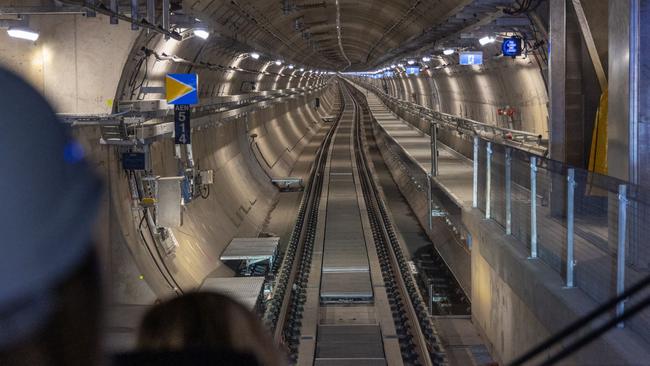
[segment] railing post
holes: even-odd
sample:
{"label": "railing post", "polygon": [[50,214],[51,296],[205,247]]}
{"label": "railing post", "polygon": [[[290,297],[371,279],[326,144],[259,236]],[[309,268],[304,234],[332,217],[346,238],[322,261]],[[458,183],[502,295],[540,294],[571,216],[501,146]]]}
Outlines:
{"label": "railing post", "polygon": [[569,168],[567,174],[567,254],[566,283],[566,287],[570,288],[574,287],[574,268],[575,264],[574,257],[574,205],[575,189],[576,185],[575,180],[575,169]]}
{"label": "railing post", "polygon": [[472,207],[477,209],[478,205],[478,176],[479,142],[479,137],[474,135],[473,148],[473,196]]}
{"label": "railing post", "polygon": [[430,126],[431,148],[431,176],[438,176],[438,161],[437,138],[437,126],[435,123],[431,123]]}
{"label": "railing post", "polygon": [[433,206],[432,199],[432,195],[431,191],[432,185],[431,183],[432,179],[431,175],[427,172],[427,189],[428,209],[428,220],[429,230],[432,230],[432,212]]}
{"label": "railing post", "polygon": [[508,146],[505,153],[505,201],[506,231],[506,235],[512,235],[512,200],[511,189],[512,161],[512,150]]}
{"label": "railing post", "polygon": [[487,141],[486,154],[486,190],[485,194],[486,194],[485,200],[486,204],[485,209],[485,218],[490,220],[491,214],[491,172],[492,150],[492,143]]}
{"label": "railing post", "polygon": [[[625,289],[625,253],[627,226],[627,185],[619,185],[618,204],[618,239],[617,262],[616,292],[617,296],[621,295]],[[619,316],[623,314],[624,310],[624,300],[621,300],[616,307],[616,315]],[[623,322],[619,322],[617,326],[621,328],[625,327]]]}
{"label": "railing post", "polygon": [[537,258],[538,255],[537,250],[537,215],[536,211],[537,189],[536,175],[537,169],[536,157],[531,155],[530,160],[530,205],[531,209],[530,216],[531,220],[530,225],[530,232],[531,236],[530,241],[531,250],[530,257],[532,259]]}

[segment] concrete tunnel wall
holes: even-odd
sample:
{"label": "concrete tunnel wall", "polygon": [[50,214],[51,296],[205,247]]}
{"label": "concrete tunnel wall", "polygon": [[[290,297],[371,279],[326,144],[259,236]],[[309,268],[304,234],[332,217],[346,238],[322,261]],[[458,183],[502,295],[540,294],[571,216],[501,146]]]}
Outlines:
{"label": "concrete tunnel wall", "polygon": [[[407,75],[403,72],[396,72],[393,77],[381,79],[370,79],[375,86],[384,91],[384,85],[391,96],[417,103],[437,111],[467,118],[501,127],[511,128],[537,133],[548,139],[548,97],[543,72],[533,52],[527,58],[515,59],[505,57],[489,56],[500,53],[495,47],[484,47],[484,65],[462,66],[458,64],[458,55],[435,57],[427,70],[425,67],[419,75]],[[498,109],[508,107],[515,108],[515,114],[511,121],[508,116],[498,115]]]}
{"label": "concrete tunnel wall", "polygon": [[[24,77],[50,100],[58,112],[78,114],[104,114],[116,111],[114,99],[162,99],[160,94],[141,94],[140,86],[162,86],[167,72],[194,72],[199,74],[201,100],[207,100],[214,96],[244,94],[251,91],[245,84],[255,83],[255,91],[313,86],[326,80],[324,75],[298,74],[294,71],[281,73],[287,67],[267,61],[254,60],[202,40],[166,41],[159,35],[131,31],[128,24],[110,25],[106,17],[88,18],[78,15],[51,16],[33,16],[31,25],[43,35],[34,43],[12,39],[0,31],[0,64]],[[221,264],[217,257],[233,236],[258,236],[279,193],[268,178],[287,176],[304,147],[311,142],[322,116],[331,114],[337,93],[331,85],[323,91],[287,100],[243,117],[223,122],[212,116],[201,117],[213,123],[200,129],[192,129],[194,159],[201,169],[214,169],[216,181],[207,200],[198,199],[185,206],[183,226],[172,230],[179,244],[175,257],[165,257],[165,262],[182,289],[196,288],[210,274],[230,275],[230,270]],[[111,301],[117,303],[146,304],[173,293],[158,271],[140,236],[127,174],[121,168],[117,148],[98,144],[101,132],[97,126],[76,126],[73,131],[106,183],[108,192],[98,225],[96,238],[111,291]],[[162,176],[178,176],[172,139],[164,138],[153,143],[151,147],[154,174]],[[169,60],[158,60],[151,55],[141,64],[143,46],[161,55],[171,55],[198,63],[203,62],[243,68],[250,71],[215,71]],[[321,95],[321,110],[313,109],[313,98]],[[249,137],[252,133],[258,135],[253,145]]]}
{"label": "concrete tunnel wall", "polygon": [[[115,110],[115,99],[161,99],[161,94],[141,94],[140,86],[162,86],[167,72],[197,72],[200,78],[200,95],[203,100],[225,95],[245,94],[252,91],[251,84],[259,91],[304,87],[324,81],[327,76],[301,73],[268,60],[252,60],[241,50],[233,51],[232,43],[191,39],[180,42],[172,40],[166,41],[159,35],[131,31],[128,24],[109,25],[107,17],[88,18],[79,15],[33,16],[31,25],[43,36],[36,44],[12,39],[0,32],[0,63],[25,77],[63,113],[109,113]],[[260,232],[278,194],[267,178],[287,176],[302,150],[309,143],[321,116],[310,106],[313,96],[294,99],[250,114],[246,117],[223,123],[214,118],[212,126],[193,131],[195,159],[201,169],[214,169],[216,183],[208,200],[196,200],[186,207],[183,226],[173,231],[180,245],[176,256],[165,261],[182,288],[196,287],[210,274],[229,275],[229,270],[220,264],[218,255],[233,236],[255,236]],[[419,103],[440,111],[500,125],[505,123],[495,110],[509,104],[517,109],[521,128],[547,135],[546,91],[539,67],[535,59],[516,60],[500,58],[487,60],[482,67],[450,66],[435,70],[435,63],[417,77],[402,75],[387,80],[388,93],[403,99],[411,99],[414,92]],[[115,148],[98,145],[100,133],[97,127],[76,127],[75,131],[106,181],[110,192],[100,220],[98,239],[115,301],[122,303],[146,303],[172,293],[143,245],[133,212],[127,177],[121,169]],[[179,174],[170,139],[153,143],[152,152],[155,173],[163,176]],[[323,114],[331,114],[335,95],[331,87],[322,97]],[[200,66],[208,63],[244,69],[249,71],[215,70]],[[249,136],[253,133],[259,135],[251,147]],[[146,57],[143,48],[156,53]],[[441,59],[440,66],[452,62],[448,59]]]}

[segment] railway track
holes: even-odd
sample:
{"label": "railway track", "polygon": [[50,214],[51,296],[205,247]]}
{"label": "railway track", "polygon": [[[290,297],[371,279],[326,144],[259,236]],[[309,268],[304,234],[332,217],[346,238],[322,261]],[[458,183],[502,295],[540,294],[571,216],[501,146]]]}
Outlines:
{"label": "railway track", "polygon": [[446,357],[392,224],[373,174],[372,164],[367,157],[364,135],[364,123],[369,117],[363,96],[354,88],[340,80],[341,110],[316,155],[289,244],[277,273],[273,297],[267,308],[265,319],[277,338],[288,346],[291,364],[308,365],[446,365]]}

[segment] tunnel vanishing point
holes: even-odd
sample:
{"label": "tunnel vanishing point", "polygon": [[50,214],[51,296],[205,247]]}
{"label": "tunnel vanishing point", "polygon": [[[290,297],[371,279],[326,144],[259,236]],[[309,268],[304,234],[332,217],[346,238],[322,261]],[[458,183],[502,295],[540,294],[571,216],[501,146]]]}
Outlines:
{"label": "tunnel vanishing point", "polygon": [[[89,162],[103,179],[105,192],[95,234],[107,296],[103,343],[108,354],[132,350],[141,316],[153,303],[197,290],[217,291],[231,296],[255,312],[293,365],[650,365],[650,247],[643,232],[650,227],[650,87],[650,24],[643,22],[650,9],[648,0],[62,0],[0,1],[0,66],[21,76],[52,104],[61,122],[69,125]],[[1,124],[20,123],[20,115],[1,115]]]}

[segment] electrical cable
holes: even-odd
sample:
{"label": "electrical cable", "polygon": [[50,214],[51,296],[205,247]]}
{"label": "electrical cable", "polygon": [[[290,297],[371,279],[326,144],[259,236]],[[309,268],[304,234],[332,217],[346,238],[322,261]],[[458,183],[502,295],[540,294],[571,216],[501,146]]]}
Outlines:
{"label": "electrical cable", "polygon": [[545,341],[516,359],[509,364],[511,366],[518,366],[523,364],[539,354],[545,351],[550,347],[566,338],[588,324],[591,321],[604,314],[621,301],[625,300],[634,294],[650,286],[650,276],[646,276],[645,278],[630,287],[618,296],[611,299],[598,307],[583,317],[575,321],[567,326]]}
{"label": "electrical cable", "polygon": [[650,305],[650,296],[647,296],[638,303],[632,306],[621,314],[613,318],[607,322],[593,330],[577,340],[570,344],[557,354],[541,363],[540,366],[547,366],[552,365],[578,350],[593,341],[601,335],[621,322],[631,317],[645,308]]}

